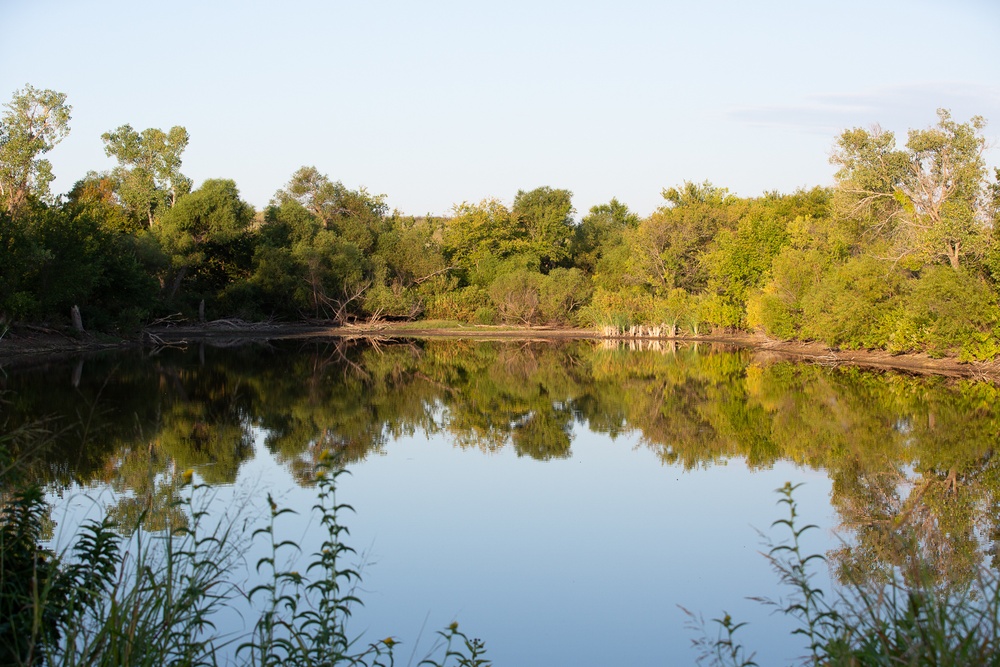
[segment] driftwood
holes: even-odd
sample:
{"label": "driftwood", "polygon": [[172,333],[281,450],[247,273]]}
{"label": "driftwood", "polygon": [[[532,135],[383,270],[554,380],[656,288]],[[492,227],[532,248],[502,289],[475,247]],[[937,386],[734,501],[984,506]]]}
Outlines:
{"label": "driftwood", "polygon": [[180,313],[176,313],[157,319],[148,324],[146,328],[164,325],[172,325],[179,324],[186,321],[186,318]]}

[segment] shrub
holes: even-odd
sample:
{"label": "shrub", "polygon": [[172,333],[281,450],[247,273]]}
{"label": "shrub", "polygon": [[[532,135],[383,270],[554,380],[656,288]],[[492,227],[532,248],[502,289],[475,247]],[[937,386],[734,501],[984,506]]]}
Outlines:
{"label": "shrub", "polygon": [[428,299],[425,315],[428,320],[440,319],[467,322],[473,321],[478,310],[489,301],[488,295],[484,289],[476,286],[468,286],[457,290],[430,295]]}
{"label": "shrub", "polygon": [[491,283],[488,289],[489,296],[501,321],[510,324],[536,324],[541,317],[539,288],[542,278],[540,273],[524,269],[519,269],[510,273],[502,274]]}

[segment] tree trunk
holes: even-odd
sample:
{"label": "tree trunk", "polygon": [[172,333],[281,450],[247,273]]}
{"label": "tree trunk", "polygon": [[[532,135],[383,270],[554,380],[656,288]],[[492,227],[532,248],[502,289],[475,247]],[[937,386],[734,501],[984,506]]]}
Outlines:
{"label": "tree trunk", "polygon": [[186,274],[187,266],[182,266],[177,272],[174,278],[168,298],[168,301],[172,301],[178,291],[182,281]]}
{"label": "tree trunk", "polygon": [[948,244],[946,247],[946,252],[952,269],[956,271],[960,270],[960,242],[956,242],[953,244]]}
{"label": "tree trunk", "polygon": [[82,318],[78,306],[74,305],[71,309],[71,313],[72,323],[74,328],[77,332],[81,334],[85,332],[83,326],[82,322]]}

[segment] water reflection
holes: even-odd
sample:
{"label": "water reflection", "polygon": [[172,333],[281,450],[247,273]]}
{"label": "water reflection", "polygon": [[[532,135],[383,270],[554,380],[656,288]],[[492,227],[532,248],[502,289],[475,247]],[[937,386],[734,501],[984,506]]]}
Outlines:
{"label": "water reflection", "polygon": [[510,447],[517,455],[545,461],[570,457],[576,425],[613,438],[632,433],[664,463],[692,470],[739,458],[752,469],[769,468],[782,460],[825,472],[833,482],[832,501],[848,543],[831,553],[840,576],[883,576],[894,567],[911,574],[915,552],[929,561],[943,584],[968,582],[985,558],[996,568],[1000,529],[1000,468],[994,455],[1000,426],[997,387],[990,384],[768,360],[749,351],[692,345],[631,349],[585,341],[561,344],[458,341],[392,341],[372,344],[359,341],[329,340],[226,349],[165,350],[154,356],[134,352],[9,374],[0,380],[7,426],[47,418],[61,430],[53,449],[31,460],[31,474],[53,488],[75,483],[107,485],[120,492],[110,512],[128,526],[144,513],[154,529],[184,521],[172,508],[174,483],[180,472],[193,467],[210,484],[229,484],[253,454],[254,431],[264,432],[264,446],[304,484],[323,449],[337,450],[350,463],[384,452],[388,442],[415,434],[447,436],[457,447],[494,453]]}

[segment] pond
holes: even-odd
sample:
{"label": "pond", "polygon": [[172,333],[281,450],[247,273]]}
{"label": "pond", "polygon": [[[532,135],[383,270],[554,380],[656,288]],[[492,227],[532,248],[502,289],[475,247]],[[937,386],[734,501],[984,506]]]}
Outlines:
{"label": "pond", "polygon": [[[946,585],[962,585],[983,566],[996,567],[1000,469],[993,454],[1000,428],[998,387],[985,383],[795,363],[748,350],[703,345],[624,346],[587,340],[557,343],[444,340],[354,341],[327,339],[224,348],[200,346],[99,356],[8,373],[0,378],[7,426],[43,418],[60,434],[46,452],[30,462],[31,474],[45,483],[52,505],[52,545],[63,547],[84,516],[106,511],[127,527],[142,518],[153,532],[188,520],[172,502],[185,469],[210,486],[210,508],[248,533],[264,521],[267,494],[299,514],[281,517],[281,531],[308,555],[320,545],[318,524],[308,513],[317,496],[311,480],[322,451],[335,451],[350,472],[338,481],[338,497],[355,511],[343,518],[363,576],[350,629],[366,642],[394,636],[399,664],[417,664],[432,647],[436,632],[457,620],[462,630],[485,641],[488,655],[499,665],[692,664],[698,656],[687,610],[704,615],[710,635],[722,612],[751,623],[739,633],[761,664],[787,664],[805,652],[791,620],[749,597],[786,597],[762,551],[787,536],[770,524],[786,515],[775,489],[792,482],[802,522],[818,526],[804,536],[806,549],[827,555],[828,566],[818,568],[816,584],[826,589],[850,573],[874,576],[908,565],[916,548]],[[230,574],[247,591],[261,545],[255,545]],[[240,633],[248,610],[238,607],[219,621],[226,633]]]}

